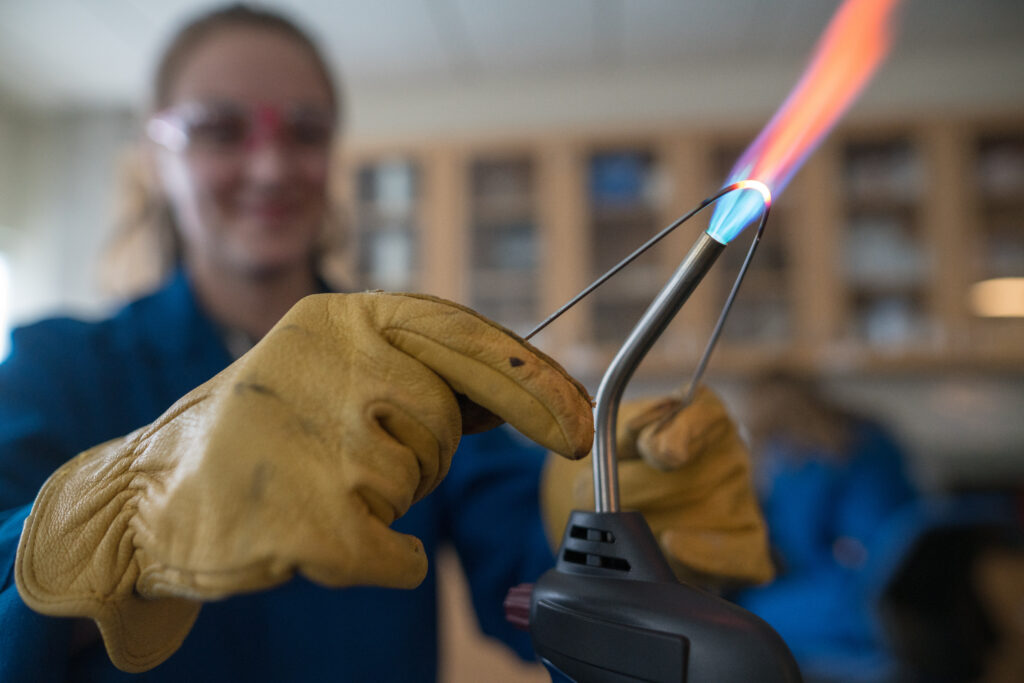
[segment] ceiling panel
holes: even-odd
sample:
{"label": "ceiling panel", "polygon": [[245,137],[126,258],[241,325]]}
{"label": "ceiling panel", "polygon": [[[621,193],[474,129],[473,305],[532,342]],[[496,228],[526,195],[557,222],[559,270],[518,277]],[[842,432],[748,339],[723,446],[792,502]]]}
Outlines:
{"label": "ceiling panel", "polygon": [[979,46],[996,44],[1015,45],[1024,52],[1024,0],[913,0],[904,7],[900,24],[899,46],[909,52],[968,46]]}
{"label": "ceiling panel", "polygon": [[[700,69],[718,62],[741,65],[744,60],[791,62],[808,53],[839,2],[818,0],[279,0],[267,3],[292,14],[312,28],[349,83],[359,88],[398,88],[414,83],[422,87],[507,78],[540,78],[555,73],[603,72],[618,69],[627,72],[645,68]],[[181,21],[215,2],[201,0],[0,0],[0,95],[27,105],[134,104],[140,98],[157,52]],[[909,0],[897,51],[905,55],[998,46],[1024,55],[1024,0]]]}
{"label": "ceiling panel", "polygon": [[285,3],[277,3],[316,34],[327,53],[336,60],[346,80],[356,83],[383,81],[398,83],[415,79],[444,77],[448,70],[448,61],[445,47],[433,26],[429,3],[409,0],[377,0],[361,2],[322,0],[295,0]]}
{"label": "ceiling panel", "polygon": [[515,2],[491,3],[474,0],[438,0],[451,3],[462,18],[475,53],[475,58],[482,68],[499,74],[537,69],[542,64],[544,68],[570,71],[585,68],[593,59],[594,39],[594,15],[598,4],[589,0],[519,0]]}

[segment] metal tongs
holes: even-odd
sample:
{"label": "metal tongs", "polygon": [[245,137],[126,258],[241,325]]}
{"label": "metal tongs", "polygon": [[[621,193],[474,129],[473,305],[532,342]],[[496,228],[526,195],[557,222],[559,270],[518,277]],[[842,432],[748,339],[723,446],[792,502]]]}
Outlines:
{"label": "metal tongs", "polygon": [[[595,438],[593,452],[595,507],[597,512],[617,512],[619,508],[619,491],[615,443],[617,415],[620,401],[626,386],[642,360],[708,272],[726,246],[705,231],[701,234],[668,282],[656,296],[613,359],[602,379],[597,394],[595,412]],[[771,205],[771,191],[762,183],[755,180],[745,180],[726,186],[654,236],[588,286],[528,333],[524,339],[531,338],[678,227],[724,196],[735,191],[759,191],[764,200],[754,237],[709,339],[687,387],[681,394],[683,408],[692,400],[763,233]]]}

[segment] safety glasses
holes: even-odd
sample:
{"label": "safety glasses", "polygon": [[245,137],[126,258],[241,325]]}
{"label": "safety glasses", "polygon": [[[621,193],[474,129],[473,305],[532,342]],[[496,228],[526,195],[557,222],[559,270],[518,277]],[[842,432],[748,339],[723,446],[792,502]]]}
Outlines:
{"label": "safety glasses", "polygon": [[176,105],[157,113],[147,121],[146,130],[148,137],[158,144],[174,152],[192,152],[212,154],[229,154],[249,151],[271,139],[293,151],[327,151],[335,129],[334,113],[328,108],[309,105],[274,106],[270,105],[247,105],[226,101],[193,101]]}

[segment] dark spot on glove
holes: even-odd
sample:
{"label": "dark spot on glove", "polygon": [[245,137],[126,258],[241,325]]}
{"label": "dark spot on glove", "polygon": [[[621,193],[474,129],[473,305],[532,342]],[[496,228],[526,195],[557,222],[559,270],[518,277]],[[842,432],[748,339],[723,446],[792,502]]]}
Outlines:
{"label": "dark spot on glove", "polygon": [[270,396],[275,396],[275,391],[265,385],[257,383],[240,381],[235,384],[234,387],[235,392],[239,394],[249,391]]}
{"label": "dark spot on glove", "polygon": [[509,361],[512,368],[513,367],[518,367],[523,365],[526,363],[522,359],[515,357],[510,357]]}

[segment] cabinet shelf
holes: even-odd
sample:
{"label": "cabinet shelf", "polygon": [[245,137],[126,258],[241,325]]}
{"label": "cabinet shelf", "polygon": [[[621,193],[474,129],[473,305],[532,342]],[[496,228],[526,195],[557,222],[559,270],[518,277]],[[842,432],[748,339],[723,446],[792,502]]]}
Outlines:
{"label": "cabinet shelf", "polygon": [[648,224],[655,220],[656,213],[653,207],[645,205],[624,204],[622,205],[602,205],[594,206],[591,210],[592,219],[595,224],[610,225],[614,228],[621,225],[642,224]]}
{"label": "cabinet shelf", "polygon": [[989,195],[991,194],[980,195],[981,203],[980,209],[984,212],[989,214],[1018,215],[1024,214],[1024,188],[1022,188],[1018,194],[1008,195]]}
{"label": "cabinet shelf", "polygon": [[477,268],[472,271],[473,285],[489,292],[522,291],[531,287],[535,279],[535,275],[529,271],[509,269]]}
{"label": "cabinet shelf", "polygon": [[540,259],[534,160],[529,156],[514,152],[510,154],[483,154],[469,163],[468,234],[470,261],[467,276],[469,287],[468,301],[470,306],[506,326],[518,329],[540,321],[539,290],[537,270]]}
{"label": "cabinet shelf", "polygon": [[[996,320],[973,317],[966,297],[970,284],[988,278],[1024,275],[1024,119],[1019,115],[998,123],[969,119],[937,125],[933,120],[903,120],[873,129],[836,130],[776,203],[713,362],[711,372],[753,372],[779,364],[840,373],[945,367],[999,368],[1024,363],[1024,319]],[[370,282],[405,280],[403,289],[427,283],[431,291],[460,301],[518,330],[536,323],[704,197],[699,189],[718,187],[756,131],[636,128],[634,138],[579,131],[572,136],[542,135],[520,141],[435,141],[430,148],[360,156],[371,160],[356,168],[356,269]],[[690,241],[671,237],[608,282],[547,333],[553,355],[599,374],[685,254]],[[743,238],[724,254],[645,364],[643,372],[677,373],[685,381],[747,251]]]}
{"label": "cabinet shelf", "polygon": [[[968,282],[973,283],[992,278],[1024,277],[1024,127],[1014,128],[980,128],[971,140],[970,154],[974,162],[974,173],[971,184],[977,216],[977,223],[969,241]],[[1024,317],[996,319],[977,316],[969,304],[969,343],[980,353],[991,355],[1024,346]]]}
{"label": "cabinet shelf", "polygon": [[400,158],[387,158],[362,164],[355,173],[355,206],[356,278],[359,287],[389,290],[411,290],[417,288],[419,280],[420,260],[419,256],[418,167],[412,160]]}
{"label": "cabinet shelf", "polygon": [[369,202],[361,202],[356,205],[357,213],[361,224],[366,225],[368,229],[395,224],[414,224],[417,219],[417,212],[415,207],[394,207],[382,206]]}
{"label": "cabinet shelf", "polygon": [[847,279],[847,289],[853,298],[862,297],[878,297],[890,295],[900,295],[924,298],[929,284],[923,277],[907,277],[896,276],[887,278],[867,277],[863,279]]}

